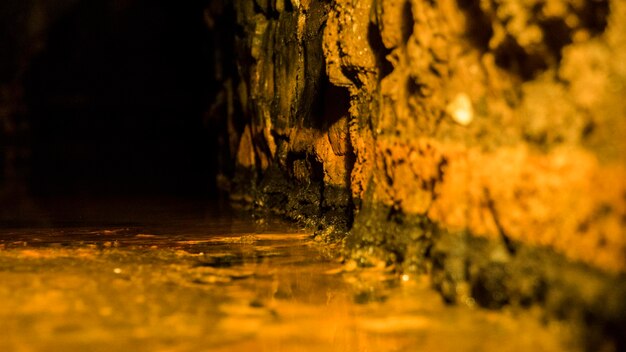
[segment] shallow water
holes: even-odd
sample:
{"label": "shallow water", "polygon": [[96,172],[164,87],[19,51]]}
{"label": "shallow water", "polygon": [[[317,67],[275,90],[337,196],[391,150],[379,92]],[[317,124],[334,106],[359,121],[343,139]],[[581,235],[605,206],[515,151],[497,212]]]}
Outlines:
{"label": "shallow water", "polygon": [[401,275],[384,268],[356,268],[342,263],[333,250],[312,240],[309,232],[277,222],[262,221],[215,207],[208,209],[199,203],[179,204],[170,200],[153,200],[147,203],[109,201],[97,202],[71,201],[58,205],[54,201],[35,211],[23,213],[20,219],[3,225],[0,234],[0,351],[551,351],[574,350],[572,328],[557,322],[541,322],[539,311],[490,311],[462,306],[447,306],[432,289],[426,277]]}

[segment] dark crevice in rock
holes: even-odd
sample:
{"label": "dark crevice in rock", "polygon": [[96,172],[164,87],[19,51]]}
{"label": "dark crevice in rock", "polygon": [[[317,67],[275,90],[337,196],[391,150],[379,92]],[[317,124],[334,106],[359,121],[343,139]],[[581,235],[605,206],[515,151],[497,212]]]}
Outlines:
{"label": "dark crevice in rock", "polygon": [[572,30],[567,25],[563,19],[559,18],[553,18],[540,22],[540,27],[542,28],[545,35],[545,42],[551,56],[555,58],[556,63],[560,63],[562,56],[562,49],[567,45],[572,43]]}
{"label": "dark crevice in rock", "polygon": [[493,34],[493,30],[490,18],[481,10],[479,1],[469,0],[458,0],[458,5],[466,14],[467,25],[465,37],[477,48],[483,52],[487,52],[489,49],[489,42]]}
{"label": "dark crevice in rock", "polygon": [[412,5],[410,1],[405,1],[402,7],[403,7],[402,16],[401,21],[402,43],[406,45],[406,44],[413,33],[415,23],[413,17],[413,12]]}
{"label": "dark crevice in rock", "polygon": [[259,1],[254,1],[254,10],[256,13],[263,14],[267,19],[276,20],[280,17],[280,14],[275,7],[273,3],[274,2],[268,2],[264,4],[260,4]]}
{"label": "dark crevice in rock", "polygon": [[375,55],[377,67],[379,68],[378,77],[379,81],[383,79],[390,74],[393,70],[393,65],[388,61],[386,57],[392,51],[384,46],[380,32],[378,28],[374,23],[370,23],[368,27],[368,41],[371,48]]}
{"label": "dark crevice in rock", "polygon": [[341,70],[344,76],[347,78],[359,89],[363,87],[363,83],[359,77],[360,70],[356,67],[351,67],[343,66],[342,65]]}
{"label": "dark crevice in rock", "polygon": [[284,11],[290,13],[292,13],[294,10],[294,6],[293,8],[292,1],[290,0],[285,0],[284,3]]}
{"label": "dark crevice in rock", "polygon": [[500,221],[496,207],[493,199],[490,194],[488,189],[482,189],[485,196],[488,208],[492,215],[494,223],[497,228],[501,238],[506,248],[511,255],[515,255],[516,249],[512,241],[505,231]]}
{"label": "dark crevice in rock", "polygon": [[594,0],[590,1],[585,1],[582,9],[577,15],[582,19],[583,27],[588,29],[593,35],[600,35],[605,31],[608,24],[608,19],[610,11],[609,0]]}
{"label": "dark crevice in rock", "polygon": [[532,79],[538,74],[544,71],[549,67],[544,57],[535,53],[528,53],[524,48],[520,46],[514,38],[508,36],[500,46],[494,51],[497,65],[511,72],[518,74],[523,80],[527,81]]}
{"label": "dark crevice in rock", "polygon": [[413,77],[408,77],[406,83],[406,88],[408,93],[412,96],[423,96],[422,87]]}
{"label": "dark crevice in rock", "polygon": [[304,59],[304,70],[297,76],[303,86],[302,93],[297,99],[295,103],[297,107],[296,115],[300,117],[306,127],[311,127],[320,128],[319,120],[325,120],[325,105],[330,105],[326,97],[328,89],[334,89],[330,85],[325,69],[325,61],[322,46],[322,31],[324,20],[326,15],[325,10],[321,9],[312,12],[308,17],[305,34],[306,40],[303,45]]}
{"label": "dark crevice in rock", "polygon": [[322,163],[314,157],[311,155],[307,155],[307,161],[310,163],[311,167],[311,181],[320,183],[321,191],[323,191],[324,183],[324,168]]}
{"label": "dark crevice in rock", "polygon": [[326,75],[324,74],[314,103],[312,107],[312,114],[315,118],[311,121],[312,127],[326,132],[330,127],[342,118],[346,118],[349,116],[350,98],[349,91],[344,87],[339,87],[331,83]]}

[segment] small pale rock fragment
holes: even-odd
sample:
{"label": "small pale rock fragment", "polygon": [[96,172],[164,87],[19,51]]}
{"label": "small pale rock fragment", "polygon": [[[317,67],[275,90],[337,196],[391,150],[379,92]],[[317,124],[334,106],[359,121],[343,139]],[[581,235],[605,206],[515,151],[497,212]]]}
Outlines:
{"label": "small pale rock fragment", "polygon": [[474,115],[472,103],[468,95],[464,93],[458,93],[455,97],[446,107],[446,111],[452,118],[455,122],[463,126],[467,126],[472,122]]}

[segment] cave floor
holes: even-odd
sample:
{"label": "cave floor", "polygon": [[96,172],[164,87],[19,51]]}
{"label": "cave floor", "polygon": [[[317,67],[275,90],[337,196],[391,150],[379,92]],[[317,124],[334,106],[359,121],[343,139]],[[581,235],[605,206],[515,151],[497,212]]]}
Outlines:
{"label": "cave floor", "polygon": [[146,207],[114,204],[91,206],[74,201],[72,216],[65,216],[63,207],[48,206],[48,211],[31,212],[30,220],[14,223],[0,229],[0,351],[430,351],[548,351],[575,350],[572,327],[556,322],[541,322],[539,311],[488,311],[463,305],[449,306],[432,290],[426,277],[402,276],[384,268],[358,268],[343,264],[332,250],[312,240],[309,232],[292,228],[277,222],[256,220],[249,215],[237,215],[225,210],[188,208],[161,206]]}

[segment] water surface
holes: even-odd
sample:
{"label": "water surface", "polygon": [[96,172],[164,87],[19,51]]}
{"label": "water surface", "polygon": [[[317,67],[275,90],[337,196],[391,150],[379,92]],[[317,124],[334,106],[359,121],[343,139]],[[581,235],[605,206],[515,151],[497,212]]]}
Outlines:
{"label": "water surface", "polygon": [[489,311],[462,306],[447,306],[432,289],[426,277],[399,274],[388,268],[357,268],[349,262],[345,263],[334,250],[314,241],[309,232],[275,221],[261,220],[245,214],[236,214],[222,207],[208,207],[203,203],[180,203],[174,200],[153,200],[138,202],[70,200],[48,202],[23,212],[11,222],[3,222],[0,236],[0,351],[550,351],[573,350],[571,328],[560,323],[542,322],[538,311]]}

